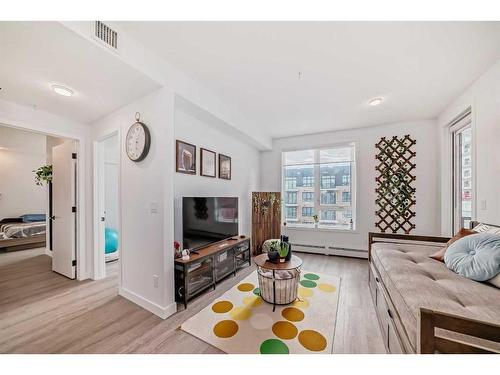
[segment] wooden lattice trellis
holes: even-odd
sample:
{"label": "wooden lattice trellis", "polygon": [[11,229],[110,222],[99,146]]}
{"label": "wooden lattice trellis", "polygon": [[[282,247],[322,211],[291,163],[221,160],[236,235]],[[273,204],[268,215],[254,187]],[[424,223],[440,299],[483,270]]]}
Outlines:
{"label": "wooden lattice trellis", "polygon": [[376,158],[380,162],[376,168],[380,175],[376,177],[376,187],[375,191],[377,194],[376,203],[378,207],[376,214],[379,219],[375,224],[382,232],[391,231],[396,234],[401,229],[407,234],[416,227],[411,220],[417,215],[412,207],[416,204],[415,195],[416,189],[412,185],[416,178],[414,174],[412,173],[416,166],[413,162],[416,152],[412,150],[413,146],[417,143],[408,134],[403,137],[393,136],[390,140],[383,137],[375,146],[378,151]]}

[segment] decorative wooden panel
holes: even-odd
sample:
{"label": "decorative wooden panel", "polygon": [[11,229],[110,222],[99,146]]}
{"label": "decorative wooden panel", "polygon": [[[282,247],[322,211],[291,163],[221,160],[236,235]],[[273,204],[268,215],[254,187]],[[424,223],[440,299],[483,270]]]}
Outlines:
{"label": "decorative wooden panel", "polygon": [[412,171],[416,168],[413,160],[417,153],[411,149],[417,143],[408,134],[403,137],[394,136],[387,140],[384,136],[375,146],[378,151],[376,158],[379,162],[375,169],[380,173],[376,178],[376,192],[377,194],[376,203],[379,209],[375,212],[379,219],[375,224],[382,232],[391,231],[395,233],[401,230],[408,235],[415,227],[412,221],[416,214],[413,208],[416,203],[415,196],[415,189],[412,185],[416,178]]}
{"label": "decorative wooden panel", "polygon": [[262,246],[265,240],[279,238],[281,233],[281,193],[277,192],[252,192],[252,250],[255,255],[262,253]]}

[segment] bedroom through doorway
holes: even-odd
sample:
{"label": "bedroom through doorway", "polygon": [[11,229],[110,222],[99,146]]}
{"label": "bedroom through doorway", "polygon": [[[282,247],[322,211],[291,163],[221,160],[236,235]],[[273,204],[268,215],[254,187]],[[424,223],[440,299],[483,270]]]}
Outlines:
{"label": "bedroom through doorway", "polygon": [[7,274],[16,275],[31,270],[34,277],[45,272],[70,279],[76,279],[77,198],[76,194],[77,142],[73,140],[15,128],[0,124],[0,268]]}

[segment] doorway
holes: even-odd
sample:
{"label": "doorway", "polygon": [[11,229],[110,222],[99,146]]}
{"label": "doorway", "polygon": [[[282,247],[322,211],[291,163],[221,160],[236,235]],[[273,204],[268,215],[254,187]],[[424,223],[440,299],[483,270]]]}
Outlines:
{"label": "doorway", "polygon": [[0,125],[0,167],[3,177],[0,182],[0,253],[4,258],[2,262],[12,260],[15,264],[14,269],[21,269],[23,263],[36,259],[42,260],[40,264],[49,272],[53,271],[70,279],[77,278],[77,213],[78,201],[76,193],[77,175],[77,157],[78,143],[74,140],[52,136],[37,132]]}
{"label": "doorway", "polygon": [[94,185],[95,200],[94,205],[95,209],[94,222],[95,233],[94,244],[95,250],[94,279],[101,279],[107,277],[110,272],[114,274],[118,273],[120,255],[119,182],[120,159],[119,144],[119,136],[118,132],[114,132],[96,141],[94,147],[95,162],[94,169],[95,182]]}

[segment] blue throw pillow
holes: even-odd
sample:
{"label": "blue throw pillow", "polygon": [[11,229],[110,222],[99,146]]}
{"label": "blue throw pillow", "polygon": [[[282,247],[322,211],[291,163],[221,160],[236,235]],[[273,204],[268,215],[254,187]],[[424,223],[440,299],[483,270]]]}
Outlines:
{"label": "blue throw pillow", "polygon": [[477,281],[485,281],[491,279],[500,273],[500,236],[495,234],[483,233],[465,236],[449,246],[444,256],[444,260],[447,267],[464,277]]}
{"label": "blue throw pillow", "polygon": [[46,221],[46,215],[44,214],[26,214],[19,217],[23,219],[23,222],[33,222],[42,221]]}

